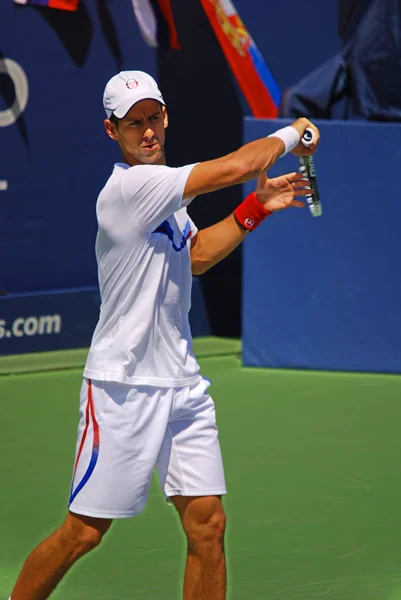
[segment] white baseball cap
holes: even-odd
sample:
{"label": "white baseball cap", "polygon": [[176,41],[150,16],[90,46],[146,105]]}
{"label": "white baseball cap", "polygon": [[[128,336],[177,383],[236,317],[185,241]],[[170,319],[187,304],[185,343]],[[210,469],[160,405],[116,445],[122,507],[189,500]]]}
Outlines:
{"label": "white baseball cap", "polygon": [[145,99],[153,99],[165,105],[163,98],[155,80],[148,74],[142,71],[122,71],[111,78],[107,84],[104,91],[103,100],[104,108],[109,119],[112,113],[118,118],[123,118],[134,104]]}

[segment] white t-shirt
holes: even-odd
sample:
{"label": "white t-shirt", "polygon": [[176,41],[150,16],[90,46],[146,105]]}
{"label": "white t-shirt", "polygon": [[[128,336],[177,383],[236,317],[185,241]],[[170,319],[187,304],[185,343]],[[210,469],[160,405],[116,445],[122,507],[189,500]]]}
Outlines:
{"label": "white t-shirt", "polygon": [[190,259],[190,238],[197,234],[197,229],[189,217],[185,205],[189,204],[188,200],[183,203],[183,194],[188,176],[195,165],[173,168],[157,165],[138,165],[133,167],[117,162],[111,176],[98,197],[97,206],[98,230],[96,246],[101,303],[100,317],[94,333],[83,376],[93,379],[165,387],[181,387],[195,383],[200,379],[199,366],[193,354],[188,315],[190,309],[192,279]]}

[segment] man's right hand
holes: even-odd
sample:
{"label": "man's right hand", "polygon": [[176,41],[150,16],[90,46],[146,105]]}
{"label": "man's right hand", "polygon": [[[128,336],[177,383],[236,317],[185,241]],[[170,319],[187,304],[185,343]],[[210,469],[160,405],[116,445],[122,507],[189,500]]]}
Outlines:
{"label": "man's right hand", "polygon": [[301,140],[296,147],[290,152],[297,156],[301,156],[312,155],[316,151],[320,138],[320,133],[318,128],[311,122],[305,118],[300,118],[290,125],[297,130],[301,138],[308,127],[313,130],[316,136],[315,141],[311,145],[307,147],[303,145]]}

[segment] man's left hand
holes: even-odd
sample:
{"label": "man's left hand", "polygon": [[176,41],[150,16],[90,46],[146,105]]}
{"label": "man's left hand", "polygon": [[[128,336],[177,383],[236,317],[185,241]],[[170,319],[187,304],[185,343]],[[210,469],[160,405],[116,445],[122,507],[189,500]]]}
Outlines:
{"label": "man's left hand", "polygon": [[257,198],[265,208],[271,212],[275,212],[290,207],[297,207],[301,208],[305,206],[304,202],[294,199],[297,197],[307,196],[311,193],[310,182],[304,178],[302,174],[294,172],[275,178],[269,179],[263,172],[258,178],[255,193]]}

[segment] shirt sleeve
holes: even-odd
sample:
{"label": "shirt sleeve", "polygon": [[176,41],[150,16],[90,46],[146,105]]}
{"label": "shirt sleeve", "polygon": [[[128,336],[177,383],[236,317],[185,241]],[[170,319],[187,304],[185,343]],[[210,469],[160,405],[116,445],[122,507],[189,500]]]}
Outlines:
{"label": "shirt sleeve", "polygon": [[[124,172],[121,182],[121,191],[124,203],[130,219],[141,230],[152,231],[173,213],[183,207],[183,195],[188,177],[195,164],[191,164],[183,167],[175,168],[159,165],[139,165],[131,167]],[[186,199],[185,205],[189,204]]]}

